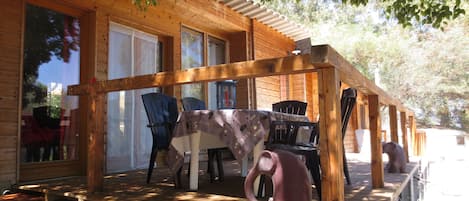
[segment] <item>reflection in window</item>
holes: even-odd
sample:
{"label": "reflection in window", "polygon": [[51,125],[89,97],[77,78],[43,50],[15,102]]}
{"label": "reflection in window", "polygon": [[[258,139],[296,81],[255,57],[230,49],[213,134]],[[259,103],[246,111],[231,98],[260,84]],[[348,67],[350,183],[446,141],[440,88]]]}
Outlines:
{"label": "reflection in window", "polygon": [[21,125],[21,163],[57,160],[72,160],[77,159],[78,137],[78,97],[66,95],[67,86],[79,83],[79,50],[80,28],[78,19],[54,11],[39,7],[27,5],[26,10],[24,45]]}
{"label": "reflection in window", "polygon": [[[203,66],[204,64],[204,58],[203,33],[197,32],[183,27],[181,34],[181,49],[182,53],[181,57],[182,61],[182,70],[186,69]],[[201,100],[205,100],[204,93],[203,83],[197,83],[195,84],[188,84],[182,85],[182,97],[195,97]]]}
{"label": "reflection in window", "polygon": [[[222,40],[209,36],[208,39],[208,66],[222,64],[226,63],[225,56],[226,51],[225,50],[225,42]],[[208,105],[209,109],[216,109],[220,108],[218,104],[220,100],[216,100],[220,97],[217,96],[217,86],[216,82],[209,82],[208,85]],[[236,106],[232,105],[232,109]]]}

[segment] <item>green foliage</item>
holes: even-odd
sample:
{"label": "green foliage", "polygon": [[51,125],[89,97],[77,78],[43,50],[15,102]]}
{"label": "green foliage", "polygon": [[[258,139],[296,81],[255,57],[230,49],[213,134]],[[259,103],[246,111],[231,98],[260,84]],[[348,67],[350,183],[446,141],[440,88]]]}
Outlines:
{"label": "green foliage", "polygon": [[53,56],[68,63],[71,52],[79,50],[79,29],[78,22],[75,18],[69,17],[59,13],[39,7],[28,5],[26,19],[26,29],[24,38],[23,83],[22,89],[23,93],[22,105],[24,109],[31,103],[44,103],[47,92],[47,86],[37,82],[39,67],[43,64],[49,62]]}
{"label": "green foliage", "polygon": [[132,0],[132,3],[139,9],[143,11],[147,9],[149,6],[153,6],[157,5],[158,1],[156,0]]}
{"label": "green foliage", "polygon": [[[382,4],[387,17],[391,19],[397,19],[398,23],[405,27],[415,25],[422,25],[429,24],[436,28],[440,28],[443,24],[447,24],[449,20],[454,19],[465,14],[465,9],[462,8],[461,0],[447,0],[443,1],[431,0],[378,0],[377,2]],[[318,4],[329,4],[337,1],[319,0],[296,0],[296,4],[309,4],[315,6]],[[363,6],[374,3],[374,1],[370,2],[367,0],[342,0],[342,4],[348,4],[356,6]],[[261,2],[266,3],[278,2],[277,0],[258,0]]]}
{"label": "green foliage", "polygon": [[[370,2],[365,6],[357,7],[336,2],[318,3],[313,6],[310,1],[305,0],[296,5],[288,0],[271,0],[267,6],[309,27],[312,33],[311,39],[313,44],[329,44],[333,47],[366,76],[372,80],[378,80],[375,75],[380,77],[378,85],[390,94],[404,102],[404,104],[414,111],[420,126],[441,126],[469,130],[469,18],[459,17],[441,25],[441,29],[436,29],[428,25],[413,26],[404,28],[398,24],[396,20],[386,18],[384,10],[385,5]],[[462,2],[460,6],[467,10],[469,6],[469,2]]]}

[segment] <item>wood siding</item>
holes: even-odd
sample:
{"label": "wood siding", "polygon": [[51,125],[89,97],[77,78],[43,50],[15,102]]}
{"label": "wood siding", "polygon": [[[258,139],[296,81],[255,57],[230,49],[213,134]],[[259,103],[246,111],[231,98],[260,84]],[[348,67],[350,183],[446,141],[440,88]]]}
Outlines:
{"label": "wood siding", "polygon": [[[228,52],[238,52],[230,58],[234,61],[244,61],[249,59],[250,45],[247,37],[251,28],[251,20],[230,9],[222,4],[215,1],[204,0],[182,1],[160,0],[157,6],[149,7],[146,12],[139,11],[129,0],[118,0],[114,1],[102,0],[92,1],[70,0],[65,3],[60,0],[10,0],[2,2],[0,18],[0,31],[1,35],[0,42],[1,47],[0,52],[0,146],[0,186],[6,186],[18,182],[19,168],[17,161],[19,142],[19,137],[20,92],[22,53],[22,39],[24,8],[25,2],[40,6],[45,5],[49,8],[61,11],[77,17],[81,16],[80,20],[87,20],[86,24],[90,26],[86,32],[89,43],[80,45],[86,50],[81,56],[89,58],[80,61],[83,65],[81,70],[80,83],[88,83],[93,77],[97,80],[107,80],[108,69],[109,23],[114,22],[128,26],[148,33],[158,35],[167,47],[164,54],[165,60],[164,71],[171,71],[180,68],[181,64],[180,31],[182,26],[187,26],[216,37],[226,39],[228,44],[237,44],[230,48]],[[32,178],[36,175],[45,175],[25,166],[24,171],[28,170],[28,178]],[[177,87],[166,87],[164,92],[177,96]],[[243,107],[247,107],[248,100],[239,98],[239,102]],[[80,107],[86,110],[87,100],[80,100]],[[233,35],[233,33],[244,33],[243,44],[239,43],[241,35]],[[240,82],[240,89],[247,88],[247,82]],[[86,168],[86,163],[80,165]],[[86,158],[86,154],[79,157]],[[85,114],[82,119],[89,116]]]}
{"label": "wood siding", "polygon": [[[245,61],[249,60],[249,43],[248,32],[244,31],[230,34],[229,41],[233,41],[229,45],[229,52],[230,62],[234,62]],[[236,89],[236,108],[241,108],[246,109],[250,108],[250,99],[252,95],[250,92],[250,87],[248,84],[248,79],[237,80]]]}
{"label": "wood siding", "polygon": [[16,183],[18,166],[17,159],[19,143],[18,133],[19,123],[19,118],[18,114],[20,102],[20,92],[19,88],[20,72],[22,61],[22,36],[23,14],[23,2],[16,0],[9,0],[7,1],[2,1],[2,5],[0,11],[0,48],[0,77],[0,165],[0,188],[5,187],[10,184]]}
{"label": "wood siding", "polygon": [[[294,41],[281,34],[277,32],[271,28],[255,21],[254,20],[253,25],[254,55],[254,59],[261,59],[279,57],[286,56],[294,49],[295,45]],[[256,95],[257,108],[270,110],[272,104],[281,100],[280,76],[269,76],[271,77],[257,78],[255,79]]]}

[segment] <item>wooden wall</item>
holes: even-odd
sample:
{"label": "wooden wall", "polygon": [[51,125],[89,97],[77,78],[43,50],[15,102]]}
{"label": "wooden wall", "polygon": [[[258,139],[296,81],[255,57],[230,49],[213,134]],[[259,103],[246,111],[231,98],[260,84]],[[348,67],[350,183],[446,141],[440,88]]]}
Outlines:
{"label": "wooden wall", "polygon": [[306,115],[309,117],[310,121],[319,121],[319,104],[318,83],[318,73],[306,73],[305,76],[306,83],[305,84],[305,94],[306,100],[305,100],[308,104]]}
{"label": "wooden wall", "polygon": [[[281,34],[277,32],[271,28],[258,22],[253,21],[253,28],[254,59],[261,59],[279,57],[287,56],[295,47],[294,41]],[[281,100],[281,93],[280,76],[269,76],[271,77],[257,78],[255,79],[257,108],[271,110],[271,103],[277,102]]]}
{"label": "wooden wall", "polygon": [[[88,50],[81,56],[89,58],[79,62],[87,64],[82,71],[81,82],[88,82],[94,77],[98,80],[107,79],[108,65],[108,50],[109,22],[112,21],[160,36],[168,46],[165,55],[166,65],[164,70],[169,71],[180,68],[180,30],[183,25],[216,37],[224,39],[230,44],[230,40],[234,40],[231,44],[237,44],[238,39],[231,34],[244,32],[247,37],[251,27],[251,20],[239,14],[225,6],[215,1],[203,0],[183,1],[161,0],[157,6],[148,8],[146,12],[139,11],[129,0],[110,1],[106,0],[70,0],[65,3],[61,0],[7,0],[2,2],[0,18],[0,47],[0,107],[0,156],[0,186],[6,186],[18,182],[19,168],[17,161],[19,142],[19,114],[21,77],[22,47],[22,38],[24,7],[26,1],[38,5],[45,5],[56,10],[69,11],[78,16],[76,10],[84,11],[88,17],[82,18],[88,20],[89,30],[85,33],[91,42],[81,48]],[[243,54],[239,54],[231,59],[240,61],[249,59],[249,50],[245,49]],[[231,47],[229,52],[236,52],[238,48],[250,48],[245,38],[245,45]],[[178,96],[177,89],[170,88],[164,92]]]}
{"label": "wooden wall", "polygon": [[17,161],[18,145],[18,137],[19,119],[18,110],[20,98],[19,84],[20,82],[20,67],[22,63],[22,43],[23,7],[23,2],[19,0],[8,0],[2,2],[0,9],[0,86],[0,189],[10,184],[16,183],[18,173],[17,171],[18,165]]}
{"label": "wooden wall", "polygon": [[[230,62],[246,61],[250,59],[249,48],[249,33],[245,31],[237,32],[230,35],[229,41],[233,41],[229,45],[229,53]],[[248,79],[237,80],[236,89],[236,108],[240,108],[245,109],[252,108],[252,103],[251,99],[252,97],[251,88],[248,83],[249,83]]]}
{"label": "wooden wall", "polygon": [[[111,21],[160,36],[166,43],[167,47],[165,71],[170,71],[181,68],[180,29],[184,26],[226,40],[229,48],[231,62],[253,59],[261,59],[287,56],[295,47],[295,42],[271,28],[256,21],[243,16],[216,1],[208,0],[175,1],[171,0],[160,0],[157,6],[148,8],[146,12],[141,12],[128,0],[69,0],[65,3],[61,0],[7,0],[2,2],[0,17],[0,47],[0,117],[0,180],[0,184],[6,183],[11,184],[18,182],[19,167],[17,160],[19,141],[19,114],[21,77],[23,16],[25,1],[40,5],[44,4],[65,10],[69,7],[73,10],[80,10],[86,13],[86,18],[88,27],[87,36],[89,43],[81,47],[87,50],[82,56],[88,58],[80,62],[86,64],[82,71],[81,82],[89,82],[93,77],[99,80],[107,79],[108,67],[109,25]],[[238,108],[251,108],[270,109],[272,103],[285,99],[292,99],[305,100],[308,92],[304,92],[306,79],[304,75],[285,76],[288,93],[281,96],[280,76],[275,76],[250,80],[240,80],[238,86]],[[170,87],[164,89],[166,93],[179,97],[179,87]]]}

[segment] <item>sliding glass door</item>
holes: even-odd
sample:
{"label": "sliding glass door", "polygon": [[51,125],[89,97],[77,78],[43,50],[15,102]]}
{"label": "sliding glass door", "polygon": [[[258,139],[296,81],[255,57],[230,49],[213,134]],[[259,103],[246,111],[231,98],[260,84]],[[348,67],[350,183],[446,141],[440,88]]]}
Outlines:
{"label": "sliding glass door", "polygon": [[[147,167],[152,145],[152,136],[150,130],[146,126],[148,120],[141,99],[141,95],[146,93],[159,91],[157,88],[135,90],[114,92],[108,94],[107,123],[106,168],[108,173],[124,171],[143,168]],[[152,74],[161,71],[161,54],[157,36],[142,32],[129,27],[123,26],[115,23],[111,23],[109,37],[109,66],[108,79],[115,79],[147,74]]]}
{"label": "sliding glass door", "polygon": [[66,96],[67,86],[79,83],[79,57],[80,25],[78,19],[67,15],[44,8],[31,5],[27,5],[26,12],[23,77],[22,90],[21,141],[21,152],[20,159],[22,163],[33,163],[66,160],[76,160],[78,148],[78,96]]}

